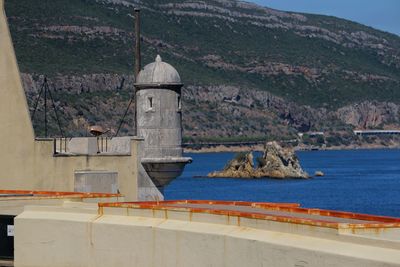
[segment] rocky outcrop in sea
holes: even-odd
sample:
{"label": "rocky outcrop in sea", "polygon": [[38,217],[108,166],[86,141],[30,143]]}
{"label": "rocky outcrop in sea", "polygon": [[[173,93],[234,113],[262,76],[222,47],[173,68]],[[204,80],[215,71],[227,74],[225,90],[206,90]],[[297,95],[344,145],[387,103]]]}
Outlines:
{"label": "rocky outcrop in sea", "polygon": [[276,142],[267,142],[262,157],[258,158],[258,166],[254,169],[253,156],[252,152],[241,154],[239,154],[225,166],[223,170],[210,173],[208,177],[214,178],[219,177],[244,178],[260,178],[265,177],[281,179],[290,178],[306,179],[311,177],[301,168],[300,163],[293,149],[287,148],[283,148]]}

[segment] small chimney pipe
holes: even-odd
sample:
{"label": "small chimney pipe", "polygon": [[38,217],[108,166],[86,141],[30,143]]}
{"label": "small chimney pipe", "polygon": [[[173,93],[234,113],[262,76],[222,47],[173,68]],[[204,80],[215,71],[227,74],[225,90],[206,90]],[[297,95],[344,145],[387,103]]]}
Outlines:
{"label": "small chimney pipe", "polygon": [[[141,46],[140,17],[140,11],[139,7],[134,9],[135,25],[135,70],[134,68],[135,81],[137,82],[138,75],[141,69]],[[134,135],[137,136],[137,111],[136,113],[137,104],[136,89],[134,86],[134,124],[135,122],[134,129]]]}

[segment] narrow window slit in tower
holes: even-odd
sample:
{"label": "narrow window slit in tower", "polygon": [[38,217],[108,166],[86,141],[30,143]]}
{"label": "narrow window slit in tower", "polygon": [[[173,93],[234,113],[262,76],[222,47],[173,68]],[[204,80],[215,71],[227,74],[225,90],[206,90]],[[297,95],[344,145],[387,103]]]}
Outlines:
{"label": "narrow window slit in tower", "polygon": [[153,107],[153,97],[148,97],[149,110],[150,109],[154,108]]}

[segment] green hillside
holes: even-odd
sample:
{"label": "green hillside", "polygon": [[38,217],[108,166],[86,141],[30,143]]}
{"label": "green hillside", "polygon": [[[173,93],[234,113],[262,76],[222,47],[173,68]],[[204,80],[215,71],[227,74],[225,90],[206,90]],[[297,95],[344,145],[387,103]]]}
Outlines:
{"label": "green hillside", "polygon": [[264,90],[298,103],[319,107],[335,108],[358,101],[372,100],[400,102],[400,37],[348,21],[332,17],[280,12],[234,1],[226,3],[219,1],[168,1],[151,0],[129,5],[138,1],[52,0],[6,0],[6,8],[20,66],[22,72],[52,75],[59,74],[108,73],[131,73],[133,66],[133,6],[142,7],[144,62],[150,62],[158,52],[179,70],[185,84],[207,85],[218,84],[232,85]]}

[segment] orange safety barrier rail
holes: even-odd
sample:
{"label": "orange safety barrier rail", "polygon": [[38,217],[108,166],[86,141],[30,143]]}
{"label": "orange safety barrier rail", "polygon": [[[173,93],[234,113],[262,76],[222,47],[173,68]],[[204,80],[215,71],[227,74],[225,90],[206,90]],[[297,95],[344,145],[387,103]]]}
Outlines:
{"label": "orange safety barrier rail", "polygon": [[[106,203],[99,203],[100,210],[104,207],[143,209],[164,210],[176,210],[185,211],[193,213],[205,213],[230,216],[235,216],[247,218],[267,220],[288,223],[309,225],[339,229],[340,228],[396,228],[400,227],[400,218],[364,214],[348,212],[337,211],[317,209],[301,208],[299,204],[295,203],[279,203],[257,202],[225,201],[197,200],[174,200],[172,201],[158,201],[136,202]],[[223,205],[254,208],[260,208],[266,210],[262,212],[258,211],[251,211],[247,212],[221,208],[219,209],[213,209],[209,207],[193,207],[194,204],[213,205]],[[336,218],[364,221],[355,223],[339,222],[333,220],[329,220],[329,217]],[[285,215],[268,214],[268,210],[273,211],[280,211],[290,213]],[[304,215],[324,216],[318,219],[308,218]],[[192,204],[192,206],[185,206],[185,204]]]}

